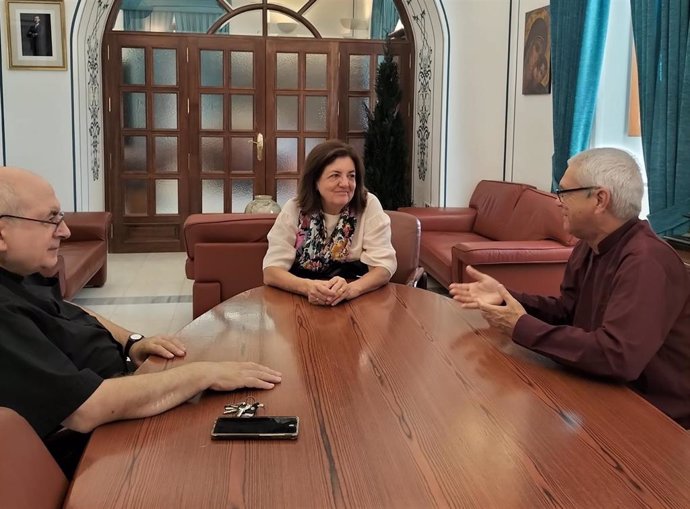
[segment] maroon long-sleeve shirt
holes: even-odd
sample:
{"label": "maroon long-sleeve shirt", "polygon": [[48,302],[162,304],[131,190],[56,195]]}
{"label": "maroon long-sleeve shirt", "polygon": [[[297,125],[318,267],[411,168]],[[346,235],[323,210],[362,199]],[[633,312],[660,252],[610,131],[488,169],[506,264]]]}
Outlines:
{"label": "maroon long-sleeve shirt", "polygon": [[515,342],[560,362],[587,372],[625,382],[654,405],[686,428],[690,428],[690,275],[675,251],[656,236],[646,221],[632,219],[600,242],[597,254],[584,241],[577,244],[567,264],[560,297],[545,297],[513,293],[529,313],[518,320],[512,336]]}

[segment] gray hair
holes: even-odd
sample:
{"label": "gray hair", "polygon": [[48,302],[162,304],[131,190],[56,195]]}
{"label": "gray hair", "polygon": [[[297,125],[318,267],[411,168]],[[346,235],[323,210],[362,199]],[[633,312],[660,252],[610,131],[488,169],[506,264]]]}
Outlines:
{"label": "gray hair", "polygon": [[640,167],[634,157],[626,151],[614,148],[594,148],[575,155],[568,160],[568,164],[574,168],[576,178],[581,186],[603,187],[609,190],[611,194],[610,212],[617,218],[626,221],[635,217],[639,217],[644,188]]}

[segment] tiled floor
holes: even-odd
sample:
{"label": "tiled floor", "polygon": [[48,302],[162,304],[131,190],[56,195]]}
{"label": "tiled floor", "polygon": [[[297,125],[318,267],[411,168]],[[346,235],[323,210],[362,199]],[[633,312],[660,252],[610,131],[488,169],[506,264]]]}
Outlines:
{"label": "tiled floor", "polygon": [[[127,329],[149,335],[160,333],[175,333],[192,319],[192,281],[186,279],[184,272],[186,253],[156,253],[108,254],[108,282],[101,288],[85,288],[74,299],[75,303],[87,307]],[[428,285],[429,290],[442,295],[448,295],[446,290],[429,276]]]}
{"label": "tiled floor", "polygon": [[75,303],[89,308],[127,329],[147,335],[176,332],[192,319],[192,281],[186,279],[184,269],[186,253],[156,253],[108,254],[108,282],[101,288],[85,288],[74,299]]}

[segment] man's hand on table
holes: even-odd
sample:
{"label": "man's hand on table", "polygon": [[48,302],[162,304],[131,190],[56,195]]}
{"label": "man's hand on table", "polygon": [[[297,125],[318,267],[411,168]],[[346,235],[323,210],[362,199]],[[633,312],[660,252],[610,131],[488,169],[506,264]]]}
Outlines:
{"label": "man's hand on table", "polygon": [[262,389],[271,389],[282,380],[282,374],[279,372],[265,366],[252,362],[209,362],[207,368],[209,370],[212,382],[209,388],[213,390],[222,391],[230,391],[244,387]]}
{"label": "man's hand on table", "polygon": [[178,338],[168,335],[158,335],[145,338],[133,344],[129,352],[130,359],[138,366],[142,364],[149,356],[153,355],[168,359],[176,357],[182,357],[186,355],[186,350],[185,346]]}

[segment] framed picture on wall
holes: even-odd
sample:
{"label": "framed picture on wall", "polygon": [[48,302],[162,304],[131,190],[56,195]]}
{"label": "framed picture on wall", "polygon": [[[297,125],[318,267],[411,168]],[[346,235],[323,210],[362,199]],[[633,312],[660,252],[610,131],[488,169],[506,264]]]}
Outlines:
{"label": "framed picture on wall", "polygon": [[548,6],[525,13],[525,26],[522,95],[545,94],[550,94],[551,76],[551,69],[550,52],[551,48],[550,33],[550,11]]}
{"label": "framed picture on wall", "polygon": [[8,34],[9,64],[10,69],[57,70],[66,70],[64,16],[64,5],[62,1],[37,0],[33,1],[20,1],[8,0],[6,18],[8,26],[6,32]]}

